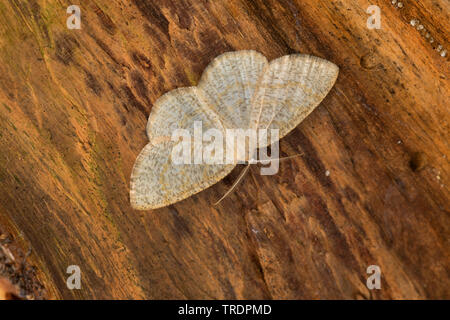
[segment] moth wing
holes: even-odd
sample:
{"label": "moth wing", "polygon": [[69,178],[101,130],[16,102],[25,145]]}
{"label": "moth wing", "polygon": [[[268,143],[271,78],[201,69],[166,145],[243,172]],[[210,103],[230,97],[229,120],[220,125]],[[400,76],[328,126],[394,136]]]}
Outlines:
{"label": "moth wing", "polygon": [[221,118],[226,128],[244,129],[248,129],[250,119],[251,107],[250,103],[256,88],[258,80],[263,70],[268,64],[267,59],[261,54],[252,50],[241,50],[243,51],[228,52],[221,55],[214,59],[208,66],[203,73],[198,85],[207,99],[211,107]]}
{"label": "moth wing", "polygon": [[[334,64],[326,60],[313,56],[301,54],[294,54],[281,57],[270,62],[264,71],[260,79],[252,102],[251,121],[250,127],[256,129],[279,129],[279,137],[280,139],[291,131],[311,113],[320,103],[332,88],[338,76],[339,68]],[[264,145],[259,145],[259,147],[264,147]]]}
{"label": "moth wing", "polygon": [[174,89],[160,98],[154,104],[147,126],[147,133],[150,141],[139,154],[134,165],[131,176],[130,200],[133,207],[140,210],[154,209],[166,206],[184,199],[205,189],[221,180],[235,167],[231,164],[193,164],[194,145],[191,140],[191,164],[177,163],[173,158],[174,148],[182,142],[171,140],[173,132],[178,129],[186,129],[190,136],[194,137],[194,121],[201,121],[203,131],[210,129],[215,129],[224,134],[224,128],[219,118],[206,104],[202,95],[196,87]]}

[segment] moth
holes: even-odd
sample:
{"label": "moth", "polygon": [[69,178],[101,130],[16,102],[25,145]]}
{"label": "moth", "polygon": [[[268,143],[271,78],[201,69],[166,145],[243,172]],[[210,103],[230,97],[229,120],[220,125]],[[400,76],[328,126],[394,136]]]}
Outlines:
{"label": "moth", "polygon": [[226,52],[215,58],[205,69],[197,86],[178,88],[164,94],[154,104],[148,120],[146,130],[149,141],[137,157],[131,175],[130,201],[133,208],[143,210],[164,207],[187,198],[209,187],[218,182],[231,172],[238,162],[218,164],[175,164],[172,160],[172,150],[179,143],[171,138],[174,131],[181,128],[192,131],[195,123],[201,122],[204,130],[214,128],[225,134],[226,129],[237,128],[249,128],[257,130],[263,128],[278,128],[279,140],[289,133],[315,109],[330,91],[337,79],[339,68],[331,62],[311,55],[299,54],[286,55],[269,62],[264,55],[252,50]]}

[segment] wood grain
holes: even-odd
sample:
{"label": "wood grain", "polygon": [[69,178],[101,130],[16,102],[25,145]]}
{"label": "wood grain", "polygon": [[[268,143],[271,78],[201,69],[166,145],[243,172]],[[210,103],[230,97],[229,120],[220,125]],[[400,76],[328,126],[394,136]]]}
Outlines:
{"label": "wood grain", "polygon": [[[402,1],[405,7],[396,9],[389,1],[372,1],[381,8],[382,29],[370,31],[366,26],[368,2],[360,0],[152,1],[82,0],[82,30],[66,29],[66,8],[73,3],[63,0],[7,0],[0,2],[0,223],[24,251],[32,247],[28,262],[36,266],[38,280],[46,287],[46,298],[145,298],[149,299],[194,298],[354,299],[450,298],[449,263],[449,61],[434,49],[439,44],[448,49],[450,3],[445,0]],[[225,51],[255,49],[270,59],[296,52],[311,54],[330,60],[341,68],[335,87],[317,109],[280,143],[282,156],[301,153],[305,156],[282,163],[277,176],[261,176],[254,167],[237,191],[215,208],[212,204],[229,188],[242,166],[218,184],[189,199],[163,209],[141,212],[130,209],[129,178],[134,160],[147,141],[145,126],[153,103],[161,94],[178,87],[195,85],[208,62]],[[382,272],[382,289],[369,291],[366,286],[366,267],[379,264]],[[79,265],[82,271],[82,290],[66,289],[67,266]],[[432,43],[409,23],[412,18],[418,18],[436,41]]]}

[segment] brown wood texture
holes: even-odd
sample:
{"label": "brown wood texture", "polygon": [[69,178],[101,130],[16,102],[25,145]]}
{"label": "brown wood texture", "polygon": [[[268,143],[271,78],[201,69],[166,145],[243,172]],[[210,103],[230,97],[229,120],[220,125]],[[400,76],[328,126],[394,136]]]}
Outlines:
{"label": "brown wood texture", "polygon": [[[404,0],[400,9],[389,1],[337,0],[177,1],[111,0],[81,1],[82,30],[68,30],[66,9],[73,1],[41,0],[5,0],[0,3],[0,222],[12,243],[1,243],[5,248],[13,245],[25,252],[31,247],[27,262],[35,267],[37,280],[44,285],[46,298],[140,298],[155,299],[182,298],[317,299],[340,298],[386,299],[397,298],[450,298],[449,258],[449,60],[439,54],[448,46],[450,3],[446,0]],[[129,178],[135,158],[147,142],[145,125],[155,99],[173,88],[195,85],[208,63],[222,52],[253,48],[271,59],[292,53],[309,53],[329,60],[341,67],[338,82],[318,108],[279,144],[282,156],[304,153],[302,157],[281,163],[278,175],[261,177],[254,166],[239,188],[218,206],[212,205],[230,187],[242,166],[218,184],[178,204],[152,211],[132,211],[129,201]],[[69,290],[66,285],[68,265],[79,265],[82,272],[82,290]],[[366,286],[368,265],[381,266],[382,289],[370,291]],[[373,3],[381,8],[381,29],[367,29],[367,9]],[[409,23],[415,17],[425,29],[419,31]]]}

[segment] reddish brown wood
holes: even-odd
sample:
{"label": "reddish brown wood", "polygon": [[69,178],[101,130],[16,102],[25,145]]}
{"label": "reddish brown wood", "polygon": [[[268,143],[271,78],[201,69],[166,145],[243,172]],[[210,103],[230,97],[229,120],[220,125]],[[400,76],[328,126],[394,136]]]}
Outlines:
{"label": "reddish brown wood", "polygon": [[[174,1],[114,0],[82,1],[82,30],[66,29],[66,10],[72,1],[10,0],[0,2],[0,224],[11,237],[15,246],[26,252],[33,248],[27,261],[37,268],[36,280],[45,286],[47,298],[247,298],[251,299],[356,298],[450,298],[449,283],[449,62],[434,49],[439,44],[449,50],[449,2],[445,0],[402,1],[404,8],[395,8],[390,1],[374,1],[381,7],[382,29],[367,30],[367,0]],[[241,167],[223,181],[196,196],[169,207],[151,212],[132,211],[129,202],[129,178],[134,160],[147,141],[145,125],[155,99],[171,89],[196,84],[205,66],[216,56],[228,50],[255,49],[271,59],[297,51],[326,58],[342,68],[337,83],[323,103],[279,145],[284,156],[303,152],[304,156],[282,164],[276,176],[260,176],[255,167],[236,192],[217,207],[212,205],[230,186]],[[375,264],[382,268],[382,290],[366,289],[367,266]],[[67,266],[80,265],[82,272],[82,290],[67,290]],[[417,17],[435,40],[433,44],[410,24]]]}

